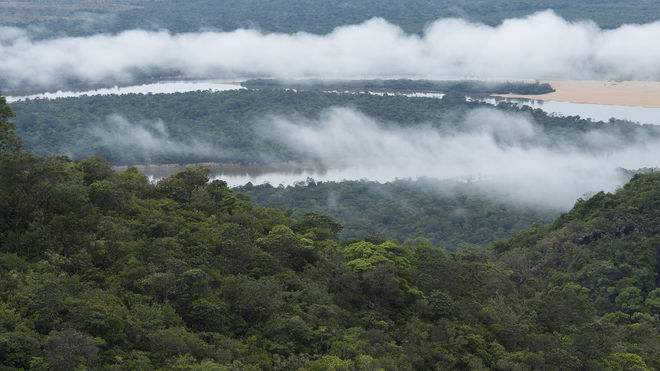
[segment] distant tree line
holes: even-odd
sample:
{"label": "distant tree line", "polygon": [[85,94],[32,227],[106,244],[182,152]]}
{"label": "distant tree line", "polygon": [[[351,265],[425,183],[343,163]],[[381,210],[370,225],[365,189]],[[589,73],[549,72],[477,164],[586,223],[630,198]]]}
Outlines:
{"label": "distant tree line", "polygon": [[[351,107],[391,127],[403,127],[430,126],[444,133],[463,129],[460,124],[471,110],[479,108],[494,108],[490,104],[466,100],[462,93],[450,92],[441,99],[385,95],[327,93],[316,91],[297,92],[279,89],[245,90],[217,92],[195,92],[171,94],[138,94],[31,100],[12,103],[12,107],[18,115],[14,120],[17,133],[25,138],[25,146],[39,154],[67,154],[76,159],[99,155],[116,165],[216,162],[254,163],[296,161],[302,162],[316,160],[275,139],[277,135],[268,124],[270,116],[275,115],[296,119],[301,122],[317,119],[322,111],[331,107]],[[537,124],[543,135],[528,139],[528,145],[548,146],[571,145],[586,149],[594,145],[581,134],[597,129],[602,134],[610,135],[623,145],[642,140],[654,141],[660,138],[660,127],[653,125],[641,125],[619,120],[598,123],[577,116],[554,117],[541,110],[503,102],[496,107],[499,111],[525,115]],[[118,146],[117,142],[127,141],[138,137],[118,133],[107,120],[114,115],[119,115],[130,124],[122,129],[137,128],[153,137],[180,144],[180,146],[157,146],[146,148],[140,145]],[[109,130],[115,133],[115,141],[99,141],[99,134]],[[195,146],[202,141],[210,148],[205,153]]]}
{"label": "distant tree line", "polygon": [[402,79],[392,80],[350,80],[346,81],[336,80],[304,80],[253,79],[242,82],[242,87],[261,89],[279,89],[347,91],[364,92],[369,91],[399,93],[422,92],[453,93],[468,95],[515,94],[544,94],[556,91],[548,83],[530,82],[514,82],[474,81],[469,80],[461,81],[442,81]]}

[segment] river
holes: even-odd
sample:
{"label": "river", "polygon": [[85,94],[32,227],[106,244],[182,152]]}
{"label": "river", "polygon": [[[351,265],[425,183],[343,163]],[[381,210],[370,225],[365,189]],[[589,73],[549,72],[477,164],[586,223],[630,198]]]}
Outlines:
{"label": "river", "polygon": [[535,109],[540,109],[550,114],[565,116],[579,116],[597,121],[608,121],[612,118],[632,121],[644,124],[660,124],[660,108],[651,108],[636,106],[595,104],[576,103],[555,101],[544,101],[512,98],[508,99],[496,98],[487,98],[482,101],[492,104],[502,101],[514,103],[520,106],[529,106]]}
{"label": "river", "polygon": [[203,80],[199,81],[164,81],[137,85],[123,86],[118,86],[80,91],[65,91],[59,90],[55,92],[47,92],[36,94],[21,96],[7,96],[6,98],[9,103],[28,99],[50,99],[102,95],[149,94],[163,94],[180,93],[196,91],[222,91],[243,89],[239,83],[231,82],[231,83],[213,80]]}

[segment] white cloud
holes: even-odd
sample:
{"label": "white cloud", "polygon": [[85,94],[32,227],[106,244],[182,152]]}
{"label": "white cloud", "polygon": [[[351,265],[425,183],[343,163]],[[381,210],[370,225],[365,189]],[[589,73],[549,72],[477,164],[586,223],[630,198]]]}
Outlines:
{"label": "white cloud", "polygon": [[506,20],[498,26],[493,27],[457,19],[441,19],[429,25],[422,35],[407,34],[398,27],[378,18],[360,24],[340,27],[325,36],[303,33],[290,34],[265,34],[252,30],[174,34],[164,31],[131,30],[115,35],[102,34],[85,37],[67,37],[35,41],[13,28],[0,38],[0,76],[9,86],[58,84],[71,79],[95,81],[106,79],[130,81],[139,72],[168,71],[198,77],[260,76],[360,78],[365,77],[458,78],[526,79],[545,78],[655,79],[660,78],[660,22],[641,25],[625,25],[613,30],[601,30],[592,22],[568,22],[549,10],[526,17]]}
{"label": "white cloud", "polygon": [[[191,139],[187,141],[175,140],[170,135],[162,120],[144,120],[137,122],[132,122],[119,115],[112,115],[107,117],[104,122],[92,125],[83,132],[89,142],[100,148],[104,148],[117,153],[132,154],[140,158],[149,160],[152,156],[163,155],[194,155],[207,156],[214,155],[219,156],[223,153],[211,144],[195,139]],[[72,157],[78,157],[73,148]]]}
{"label": "white cloud", "polygon": [[319,118],[310,122],[299,118],[273,117],[266,119],[279,135],[276,139],[318,161],[330,170],[314,179],[321,180],[366,179],[384,182],[400,178],[412,178],[427,177],[441,179],[479,180],[480,184],[493,195],[502,195],[528,203],[566,209],[585,193],[603,190],[612,191],[626,181],[616,167],[635,168],[657,166],[657,160],[660,156],[660,142],[639,139],[627,142],[600,131],[590,131],[572,143],[589,143],[583,148],[581,144],[553,143],[536,124],[523,115],[505,113],[491,109],[472,110],[459,125],[460,129],[446,134],[430,126],[406,128],[386,126],[367,116],[347,108],[334,108],[324,112]]}

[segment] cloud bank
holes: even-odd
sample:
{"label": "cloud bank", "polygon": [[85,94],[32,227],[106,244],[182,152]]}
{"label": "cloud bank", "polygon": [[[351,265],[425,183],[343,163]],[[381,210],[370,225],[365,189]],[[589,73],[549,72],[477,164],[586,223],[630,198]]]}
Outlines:
{"label": "cloud bank", "polygon": [[[110,115],[101,123],[91,125],[83,131],[83,136],[87,138],[85,142],[90,144],[94,150],[102,149],[111,153],[121,153],[127,156],[132,156],[137,160],[150,162],[152,157],[165,155],[222,156],[222,151],[210,144],[193,138],[187,141],[174,140],[170,135],[162,120],[143,120],[136,122],[132,122],[120,115]],[[76,153],[76,149],[72,149],[71,157],[76,158],[80,157],[81,153]],[[88,152],[81,155],[89,156]],[[91,148],[84,148],[85,152]]]}
{"label": "cloud bank", "polygon": [[23,85],[52,86],[69,81],[130,80],[142,74],[175,73],[193,77],[228,77],[244,76],[361,78],[370,77],[526,79],[547,78],[660,79],[660,22],[638,25],[624,25],[614,30],[603,30],[591,22],[568,22],[550,10],[522,18],[510,19],[495,27],[453,18],[430,23],[422,35],[407,34],[398,27],[378,18],[360,24],[340,27],[325,36],[304,33],[288,34],[265,34],[255,30],[243,29],[230,32],[207,32],[176,34],[138,30],[126,31],[116,35],[102,34],[86,37],[66,37],[36,41],[25,31],[3,28],[0,33],[0,77],[6,86],[14,87]]}
{"label": "cloud bank", "polygon": [[443,133],[431,126],[408,128],[386,126],[365,115],[347,108],[334,108],[324,112],[318,119],[311,122],[283,117],[270,118],[268,121],[279,135],[277,140],[319,161],[330,169],[317,180],[367,179],[384,182],[400,178],[431,178],[478,181],[488,193],[500,195],[527,203],[567,210],[582,195],[602,190],[613,191],[627,180],[617,167],[632,169],[657,166],[660,155],[660,143],[644,140],[625,142],[609,134],[592,130],[571,143],[553,143],[536,124],[524,115],[507,113],[491,109],[478,109],[469,113],[456,131]]}

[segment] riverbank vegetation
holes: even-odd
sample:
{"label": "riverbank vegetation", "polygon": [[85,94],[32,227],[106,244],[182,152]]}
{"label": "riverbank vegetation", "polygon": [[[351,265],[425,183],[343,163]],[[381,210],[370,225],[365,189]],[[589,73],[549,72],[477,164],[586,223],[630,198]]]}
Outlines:
{"label": "riverbank vegetation", "polygon": [[403,79],[389,80],[378,79],[372,80],[351,80],[347,81],[337,80],[308,80],[304,79],[292,80],[264,79],[251,79],[240,83],[244,87],[254,89],[293,89],[298,90],[337,91],[399,93],[413,93],[417,92],[436,93],[452,93],[468,95],[515,94],[544,94],[554,92],[553,88],[547,83],[517,81],[509,82],[477,81],[470,80],[464,81],[440,81]]}

